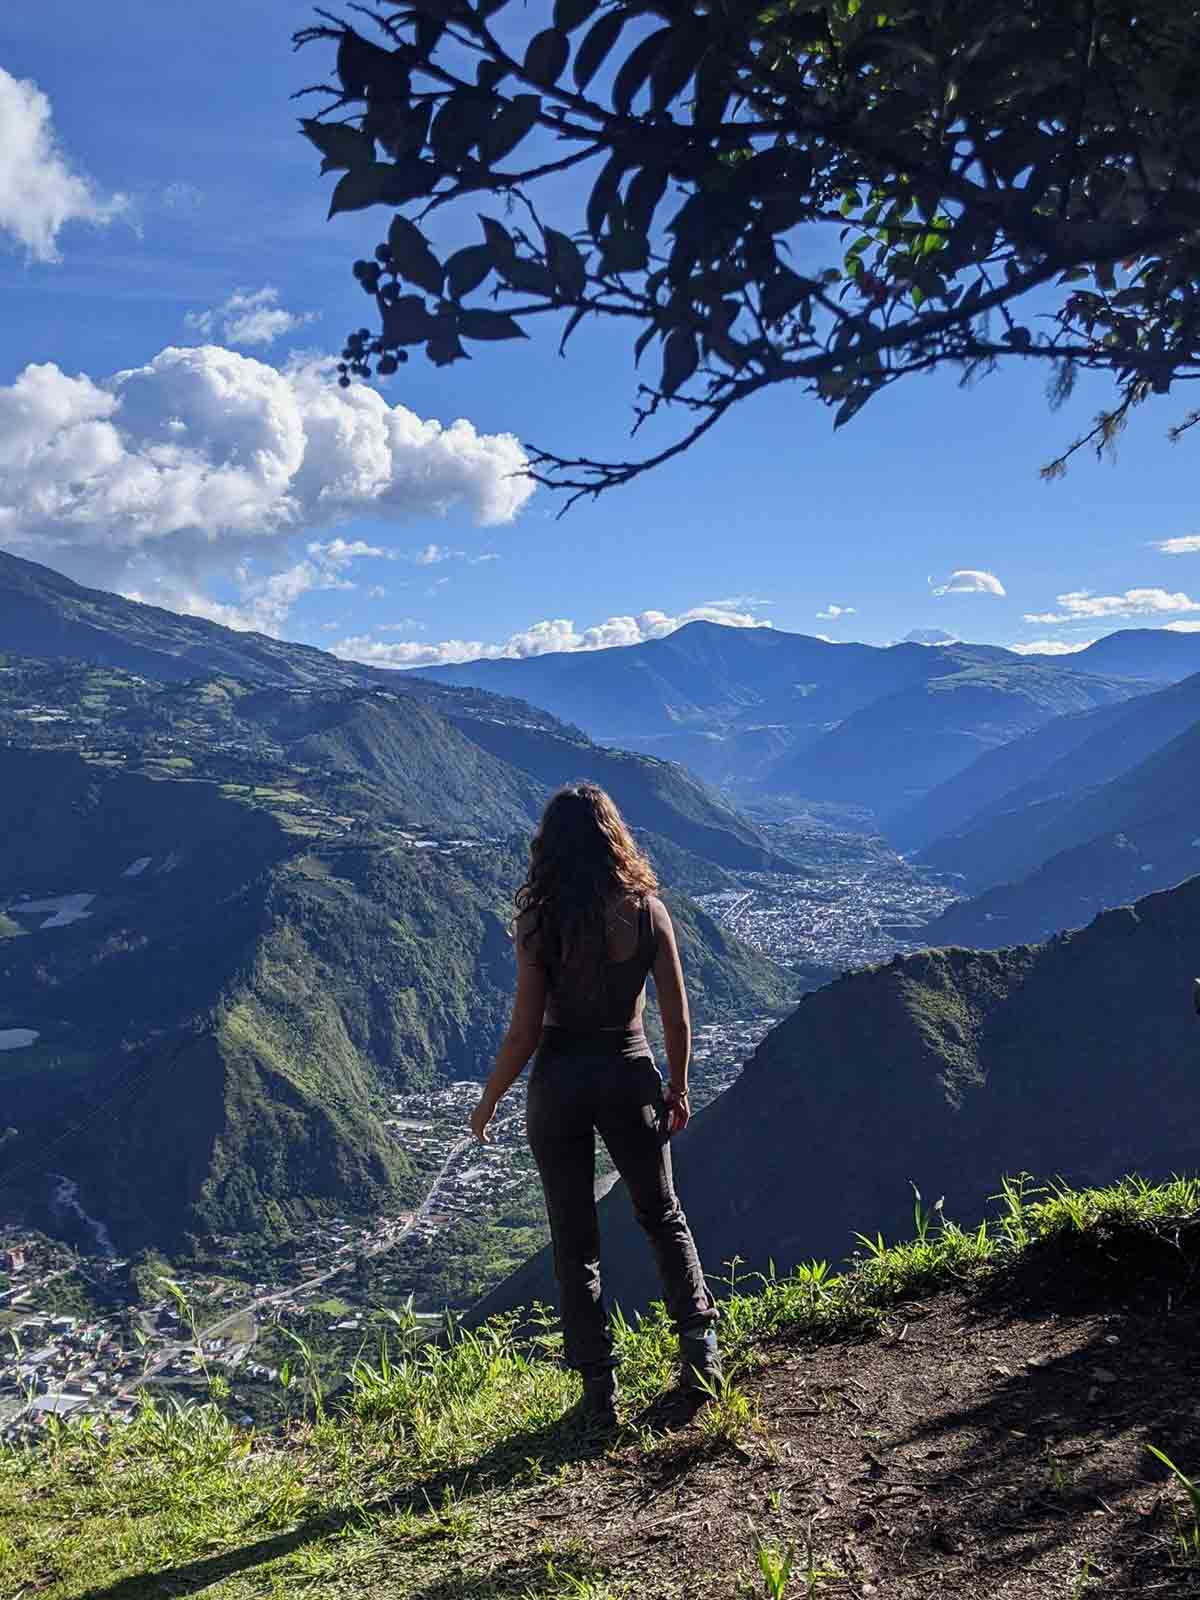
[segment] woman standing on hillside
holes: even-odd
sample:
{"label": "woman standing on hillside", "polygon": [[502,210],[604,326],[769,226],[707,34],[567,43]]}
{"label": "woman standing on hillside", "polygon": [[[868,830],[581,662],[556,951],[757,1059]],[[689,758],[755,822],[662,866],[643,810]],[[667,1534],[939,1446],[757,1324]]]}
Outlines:
{"label": "woman standing on hillside", "polygon": [[[483,1143],[497,1104],[537,1051],[527,1099],[527,1134],[542,1182],[550,1225],[567,1362],[583,1376],[585,1413],[606,1426],[616,1422],[616,1390],[612,1339],[602,1293],[594,1183],[595,1131],[599,1131],[626,1186],[656,1259],[668,1308],[679,1334],[683,1388],[697,1390],[722,1374],[714,1326],[716,1312],[673,1182],[668,1139],[688,1125],[689,1010],[672,921],[657,894],[657,880],[610,797],[595,785],[579,782],[553,795],[531,844],[529,873],[516,895],[517,988],[511,1024],[469,1125]],[[668,1056],[669,1082],[665,1089],[642,1028],[646,978],[654,976]]]}

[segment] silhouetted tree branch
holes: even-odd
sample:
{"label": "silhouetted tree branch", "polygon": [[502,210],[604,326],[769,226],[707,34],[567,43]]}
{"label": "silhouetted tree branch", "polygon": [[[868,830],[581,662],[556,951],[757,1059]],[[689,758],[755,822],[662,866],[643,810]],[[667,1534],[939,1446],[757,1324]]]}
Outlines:
{"label": "silhouetted tree branch", "polygon": [[[350,335],[340,378],[392,373],[417,345],[439,366],[466,358],[468,345],[526,337],[536,317],[565,319],[561,348],[585,318],[628,324],[637,362],[656,345],[658,377],[638,389],[637,424],[669,405],[689,416],[678,442],[642,460],[608,462],[533,451],[534,476],[577,497],[624,483],[689,448],[739,401],[774,384],[795,383],[833,410],[836,428],[900,378],[948,366],[969,377],[1014,357],[1048,364],[1052,403],[1063,401],[1081,371],[1105,371],[1114,381],[1114,405],[1044,470],[1056,476],[1079,448],[1109,446],[1135,404],[1200,373],[1200,185],[1200,12],[1165,0],[919,0],[885,9],[861,0],[790,0],[767,6],[731,0],[555,0],[547,27],[514,0],[414,0],[397,10],[354,5],[295,36],[336,46],[336,83],[313,87],[328,104],[300,126],[336,174],[329,214],[384,205],[396,211],[385,241],[353,271],[376,305],[376,326]],[[421,227],[433,212],[498,199],[502,216],[479,213],[480,239],[442,258]]]}

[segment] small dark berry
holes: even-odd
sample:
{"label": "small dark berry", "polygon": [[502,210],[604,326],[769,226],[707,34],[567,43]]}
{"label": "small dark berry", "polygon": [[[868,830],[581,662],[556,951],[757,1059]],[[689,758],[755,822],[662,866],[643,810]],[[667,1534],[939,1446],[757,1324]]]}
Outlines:
{"label": "small dark berry", "polygon": [[351,385],[350,377],[342,375],[338,380],[339,386],[344,389],[348,389]]}
{"label": "small dark berry", "polygon": [[396,360],[401,364],[406,364],[409,359],[409,354],[406,350],[401,350],[396,353]]}
{"label": "small dark berry", "polygon": [[363,258],[354,262],[352,270],[355,277],[360,278],[372,269],[372,264]]}
{"label": "small dark berry", "polygon": [[398,369],[399,363],[394,355],[389,355],[381,358],[378,363],[378,371],[381,376],[392,376]]}
{"label": "small dark berry", "polygon": [[375,260],[381,264],[385,264],[389,262],[391,258],[391,252],[389,248],[386,244],[380,244],[375,251]]}

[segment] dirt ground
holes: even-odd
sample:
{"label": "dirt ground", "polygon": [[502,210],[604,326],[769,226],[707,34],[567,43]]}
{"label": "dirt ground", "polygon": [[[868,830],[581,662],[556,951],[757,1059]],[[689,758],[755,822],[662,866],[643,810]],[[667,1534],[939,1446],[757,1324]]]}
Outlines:
{"label": "dirt ground", "polygon": [[1051,1249],[1034,1252],[989,1292],[951,1292],[893,1311],[880,1335],[814,1348],[777,1343],[767,1363],[740,1381],[755,1403],[761,1425],[736,1446],[709,1443],[692,1423],[652,1445],[620,1447],[571,1483],[523,1497],[521,1525],[502,1529],[505,1556],[489,1575],[503,1587],[506,1564],[515,1575],[533,1541],[585,1544],[616,1592],[647,1600],[765,1594],[755,1561],[759,1545],[798,1548],[788,1595],[875,1596],[888,1600],[1074,1600],[1085,1595],[1200,1596],[1200,1551],[1189,1561],[1178,1540],[1191,1523],[1187,1495],[1145,1448],[1155,1443],[1186,1472],[1200,1474],[1200,1298],[1171,1270],[1122,1291],[1122,1263],[1096,1254],[1084,1263]]}

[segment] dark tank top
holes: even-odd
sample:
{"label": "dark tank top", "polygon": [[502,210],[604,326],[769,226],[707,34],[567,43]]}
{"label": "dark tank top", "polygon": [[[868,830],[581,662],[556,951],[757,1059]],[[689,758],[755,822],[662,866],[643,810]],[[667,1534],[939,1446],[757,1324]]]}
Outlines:
{"label": "dark tank top", "polygon": [[591,982],[580,982],[573,974],[563,972],[557,960],[545,960],[549,1003],[542,1038],[543,1047],[554,1052],[600,1051],[605,1054],[638,1056],[650,1053],[638,1005],[657,955],[657,939],[648,902],[644,897],[638,907],[637,942],[633,955],[621,961],[604,956]]}

